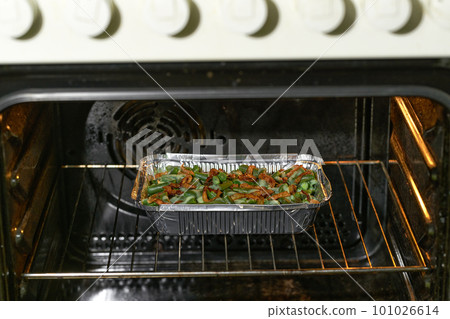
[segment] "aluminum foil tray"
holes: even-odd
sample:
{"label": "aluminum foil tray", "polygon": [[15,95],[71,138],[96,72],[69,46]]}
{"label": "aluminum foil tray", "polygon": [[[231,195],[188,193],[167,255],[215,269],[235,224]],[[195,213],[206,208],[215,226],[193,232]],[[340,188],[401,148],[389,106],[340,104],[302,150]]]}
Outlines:
{"label": "aluminum foil tray", "polygon": [[[253,155],[231,155],[227,156],[211,155],[181,154],[170,153],[164,154],[147,156],[141,160],[139,170],[132,193],[132,198],[136,200],[136,205],[145,210],[156,230],[162,234],[179,235],[212,234],[276,234],[299,233],[305,230],[313,224],[317,213],[321,206],[327,204],[332,194],[332,189],[329,181],[322,169],[322,159],[308,154],[293,154],[283,155],[277,154]],[[301,203],[297,204],[266,205],[246,204],[168,204],[157,206],[146,206],[141,204],[141,191],[149,175],[154,176],[158,169],[164,169],[169,165],[180,165],[191,166],[198,165],[206,172],[213,168],[222,169],[228,172],[236,169],[243,164],[266,168],[269,173],[282,169],[287,169],[296,164],[315,171],[322,188],[323,196],[318,204]]]}

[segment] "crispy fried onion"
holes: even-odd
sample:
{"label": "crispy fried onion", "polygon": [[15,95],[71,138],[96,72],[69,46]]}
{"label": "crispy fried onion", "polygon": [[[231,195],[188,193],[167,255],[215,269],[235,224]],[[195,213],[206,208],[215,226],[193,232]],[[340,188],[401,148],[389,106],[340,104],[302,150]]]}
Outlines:
{"label": "crispy fried onion", "polygon": [[[206,203],[212,201],[213,201],[218,198],[219,198],[222,193],[220,190],[216,190],[208,188],[207,186],[204,186],[202,196],[204,202]],[[216,193],[216,195],[213,199],[209,199],[208,196],[207,192],[208,190],[212,192]]]}
{"label": "crispy fried onion", "polygon": [[268,196],[273,193],[275,192],[262,186],[256,185],[252,185],[245,183],[243,183],[239,185],[239,188],[246,189],[256,189],[260,190],[252,193],[253,194],[260,194],[263,196]]}
{"label": "crispy fried onion", "polygon": [[257,194],[251,193],[237,193],[232,195],[229,197],[233,200],[235,200],[243,198],[253,199],[258,200],[262,199],[264,202],[264,199],[260,196],[255,195]]}
{"label": "crispy fried onion", "polygon": [[169,185],[170,186],[165,186],[163,187],[164,191],[168,193],[169,196],[170,194],[170,196],[182,194],[182,191],[180,190],[174,189]]}
{"label": "crispy fried onion", "polygon": [[275,191],[260,186],[256,186],[245,184],[240,184],[241,188],[244,185],[249,185],[242,188],[254,189],[256,188],[260,190],[250,193],[237,193],[230,196],[231,199],[234,200],[244,198],[253,199],[257,200],[257,204],[264,204],[264,199],[274,192]]}
{"label": "crispy fried onion", "polygon": [[193,178],[192,179],[192,175],[187,175],[182,179],[181,184],[188,183],[190,183],[191,182]]}
{"label": "crispy fried onion", "polygon": [[286,177],[288,177],[288,178],[294,174],[295,172],[301,168],[303,169],[305,168],[301,165],[294,165],[293,169],[288,173],[287,172]]}
{"label": "crispy fried onion", "polygon": [[272,196],[271,195],[271,199],[276,200],[280,198],[286,197],[290,196],[290,193],[288,191],[284,191],[284,192],[279,193]]}
{"label": "crispy fried onion", "polygon": [[180,171],[185,174],[190,175],[194,175],[194,172],[185,168],[184,169],[184,164],[182,164],[180,168]]}
{"label": "crispy fried onion", "polygon": [[159,173],[155,175],[155,179],[157,179],[161,177],[162,176],[167,174],[167,172],[161,172],[163,173]]}
{"label": "crispy fried onion", "polygon": [[246,173],[247,174],[239,175],[238,178],[239,180],[244,181],[251,181],[255,182],[256,181],[253,175]]}
{"label": "crispy fried onion", "polygon": [[305,195],[308,201],[310,201],[310,195],[306,192],[303,190],[300,192]]}
{"label": "crispy fried onion", "polygon": [[254,174],[253,173],[253,170],[257,167],[254,165],[250,165],[247,169],[246,173],[250,175]]}
{"label": "crispy fried onion", "polygon": [[301,191],[306,197],[308,202],[312,203],[313,204],[319,204],[320,202],[315,199],[311,199],[309,194],[305,191],[303,190]]}
{"label": "crispy fried onion", "polygon": [[295,179],[295,184],[298,184],[305,175],[309,175],[314,174],[310,171],[306,171],[302,173]]}
{"label": "crispy fried onion", "polygon": [[293,184],[291,185],[289,185],[289,193],[293,195],[296,191],[297,190],[297,186]]}
{"label": "crispy fried onion", "polygon": [[221,172],[223,172],[223,170],[222,169],[218,169],[212,168],[209,173],[210,178],[211,177],[217,175]]}
{"label": "crispy fried onion", "polygon": [[148,203],[152,203],[155,202],[159,205],[164,204],[170,204],[170,202],[165,202],[163,201],[159,198],[157,197],[161,195],[161,193],[157,193],[152,195],[148,198],[147,199]]}
{"label": "crispy fried onion", "polygon": [[267,174],[263,173],[262,173],[260,174],[259,174],[258,178],[261,179],[265,180],[269,185],[270,187],[274,187],[276,183],[275,179],[271,176]]}
{"label": "crispy fried onion", "polygon": [[247,183],[241,183],[239,186],[239,188],[246,189],[259,189],[260,187],[261,186],[255,185],[251,185]]}

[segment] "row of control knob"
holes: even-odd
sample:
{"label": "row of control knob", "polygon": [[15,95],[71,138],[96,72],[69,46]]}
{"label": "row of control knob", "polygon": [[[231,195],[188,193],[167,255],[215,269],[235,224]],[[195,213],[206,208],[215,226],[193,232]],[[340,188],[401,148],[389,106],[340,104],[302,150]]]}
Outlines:
{"label": "row of control knob", "polygon": [[[86,36],[96,37],[104,33],[112,22],[115,8],[113,0],[65,0],[65,19],[72,29]],[[267,0],[218,0],[218,11],[221,21],[227,28],[240,34],[251,35],[259,32],[266,24],[269,14],[269,8]],[[177,35],[187,27],[191,14],[191,0],[145,0],[145,5],[143,9],[143,18],[150,28],[159,33],[171,36]],[[307,27],[318,32],[330,33],[341,26],[347,14],[347,6],[345,0],[292,0],[301,19]],[[411,18],[413,11],[413,0],[362,0],[362,11],[369,22],[378,29],[393,32],[401,30]],[[36,0],[0,0],[0,32],[13,38],[20,38],[25,36],[32,28],[39,15],[39,10]],[[427,0],[427,10],[437,23],[446,28],[450,28],[450,0]]]}

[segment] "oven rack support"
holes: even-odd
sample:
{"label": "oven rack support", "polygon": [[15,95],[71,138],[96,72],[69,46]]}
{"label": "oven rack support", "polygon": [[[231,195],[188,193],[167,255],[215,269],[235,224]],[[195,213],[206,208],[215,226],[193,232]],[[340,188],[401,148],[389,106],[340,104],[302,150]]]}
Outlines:
{"label": "oven rack support", "polygon": [[[427,264],[413,233],[405,211],[402,205],[398,194],[389,175],[388,169],[382,161],[372,160],[325,161],[325,163],[338,169],[341,180],[355,225],[361,240],[360,242],[365,258],[359,261],[357,266],[351,265],[342,241],[340,231],[332,201],[329,202],[330,219],[333,223],[338,245],[337,250],[341,252],[339,258],[333,258],[320,243],[315,224],[308,232],[311,240],[315,242],[317,253],[316,260],[320,267],[301,266],[302,249],[297,245],[296,234],[291,235],[293,258],[291,262],[295,267],[286,268],[278,267],[276,255],[277,251],[273,244],[273,235],[267,235],[270,246],[269,260],[263,269],[256,269],[251,242],[252,235],[244,235],[246,243],[246,261],[239,260],[239,270],[231,266],[230,253],[227,243],[227,235],[222,235],[224,243],[223,260],[220,264],[221,269],[208,270],[207,265],[204,235],[199,235],[201,242],[198,260],[194,261],[199,270],[188,270],[184,269],[187,263],[183,259],[182,236],[178,236],[178,245],[176,249],[176,260],[172,260],[175,270],[163,270],[159,245],[156,245],[154,251],[146,252],[138,251],[135,244],[124,250],[115,250],[114,245],[119,209],[117,205],[110,247],[99,255],[104,262],[93,271],[67,272],[62,271],[67,250],[72,234],[72,228],[78,209],[81,194],[88,170],[95,170],[102,169],[102,184],[108,169],[122,169],[122,176],[118,202],[122,195],[123,180],[126,168],[137,166],[113,165],[64,165],[61,169],[83,169],[80,186],[70,220],[69,231],[62,259],[58,271],[52,272],[34,272],[30,271],[34,256],[31,257],[22,278],[27,280],[48,279],[95,279],[118,278],[152,278],[175,277],[217,277],[240,276],[272,276],[305,275],[360,274],[387,272],[392,273],[422,272],[432,269]],[[402,254],[391,235],[387,233],[376,207],[366,178],[363,169],[371,166],[381,169],[400,220],[405,230],[414,257],[414,264],[405,264],[402,258]],[[382,240],[381,244],[387,252],[387,258],[385,263],[380,265],[374,265],[365,241],[363,231],[360,227],[348,183],[344,177],[343,166],[351,166],[359,176],[363,186],[362,190],[366,195],[376,222]],[[136,256],[143,253],[154,254],[148,271],[139,270],[143,265],[136,265]],[[138,235],[138,226],[144,215],[136,214],[134,234],[134,244],[144,235]],[[90,223],[88,241],[92,240],[92,230],[99,203],[97,198]],[[156,243],[159,243],[160,235],[156,233]],[[89,252],[85,251],[85,263]],[[122,257],[126,262],[121,261]]]}

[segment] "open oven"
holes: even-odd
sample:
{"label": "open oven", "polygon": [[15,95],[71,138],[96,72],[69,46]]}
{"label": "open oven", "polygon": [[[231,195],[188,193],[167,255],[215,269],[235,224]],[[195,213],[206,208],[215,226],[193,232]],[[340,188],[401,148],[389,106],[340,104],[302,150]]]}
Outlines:
{"label": "open oven", "polygon": [[[29,75],[38,66],[2,68],[2,78],[9,79],[1,98],[2,196],[2,299],[158,300],[233,299],[291,300],[340,299],[448,299],[447,247],[448,243],[449,117],[450,100],[448,82],[438,80],[448,78],[449,70],[433,60],[422,69],[420,62],[386,64],[385,70],[376,62],[355,65],[342,62],[319,64],[301,86],[294,87],[256,125],[250,125],[281,91],[276,84],[308,64],[294,63],[268,63],[264,65],[265,80],[260,80],[261,64],[243,63],[189,65],[195,74],[184,75],[185,65],[152,65],[153,70],[170,75],[176,87],[170,89],[192,118],[188,116],[160,90],[139,82],[140,73],[126,65],[83,67],[52,66]],[[312,139],[326,162],[324,168],[333,188],[333,196],[329,204],[320,210],[313,227],[306,234],[165,236],[155,232],[144,212],[135,206],[130,196],[137,165],[125,165],[125,145],[129,138],[146,128],[171,138],[156,146],[154,152],[192,152],[192,139],[221,139],[226,153],[228,143],[235,142],[238,153],[250,152],[241,139],[248,139],[254,146],[259,139],[266,139],[259,149],[259,153],[277,153],[280,148],[269,139],[293,139],[297,141],[287,148],[290,153],[300,152],[305,139]],[[407,82],[419,79],[425,84],[414,87]],[[358,81],[369,75],[371,80],[359,86]],[[202,152],[209,153],[216,150],[202,145]],[[389,78],[393,64],[398,77]]]}
{"label": "open oven", "polygon": [[[436,0],[387,1],[371,14],[365,0],[314,1],[243,1],[177,0],[178,10],[164,6],[167,1],[88,0],[74,8],[75,1],[26,0],[0,1],[0,31],[8,33],[0,41],[0,300],[449,300],[450,196],[450,48],[448,44],[448,2]],[[289,141],[286,153],[319,151],[334,193],[329,204],[321,208],[308,233],[253,235],[161,235],[152,227],[150,219],[131,197],[139,157],[135,148],[133,164],[127,162],[127,142],[158,152],[193,153],[193,141],[218,140],[225,154],[232,148],[239,154],[280,152],[280,140]],[[215,146],[199,143],[202,154],[217,152]],[[94,24],[83,15],[98,14],[101,23]],[[235,18],[224,3],[234,3],[238,8]],[[150,9],[159,7],[162,21]],[[12,10],[18,14],[16,20],[4,12]],[[239,15],[254,17],[249,23]],[[179,18],[164,23],[171,15]]]}

